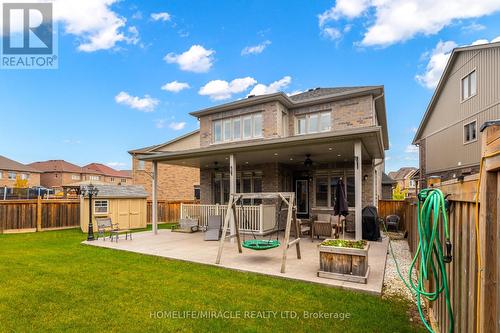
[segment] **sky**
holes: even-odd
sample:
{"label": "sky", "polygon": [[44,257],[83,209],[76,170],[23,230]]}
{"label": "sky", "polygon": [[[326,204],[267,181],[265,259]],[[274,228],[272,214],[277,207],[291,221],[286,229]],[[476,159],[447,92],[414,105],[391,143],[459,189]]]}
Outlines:
{"label": "sky", "polygon": [[198,122],[189,112],[245,97],[250,94],[262,94],[280,91],[291,94],[317,87],[384,85],[389,132],[390,150],[386,152],[386,172],[418,164],[417,148],[410,144],[453,47],[500,41],[500,0],[466,1],[417,0],[269,1],[196,1],[64,0],[54,2],[54,17],[58,24],[58,70],[0,70],[0,154],[23,163],[51,159],[63,159],[79,165],[98,162],[120,169],[130,169],[131,159],[128,150],[161,143],[198,128]]}

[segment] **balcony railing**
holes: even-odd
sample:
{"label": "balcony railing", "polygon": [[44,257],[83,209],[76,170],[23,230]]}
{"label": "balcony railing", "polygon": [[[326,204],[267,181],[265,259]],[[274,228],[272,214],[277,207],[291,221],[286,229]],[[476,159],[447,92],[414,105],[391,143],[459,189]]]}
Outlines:
{"label": "balcony railing", "polygon": [[[240,231],[246,233],[253,233],[262,235],[270,232],[275,229],[276,213],[276,209],[275,205],[251,205],[237,206],[236,211],[237,217],[240,222]],[[201,226],[206,226],[208,221],[209,216],[216,215],[221,215],[223,222],[226,215],[227,207],[226,205],[213,204],[181,204],[181,218],[197,218]]]}

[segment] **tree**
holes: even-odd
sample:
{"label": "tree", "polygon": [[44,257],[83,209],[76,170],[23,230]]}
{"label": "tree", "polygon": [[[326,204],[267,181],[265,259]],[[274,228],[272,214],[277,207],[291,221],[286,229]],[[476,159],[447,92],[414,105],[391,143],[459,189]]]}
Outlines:
{"label": "tree", "polygon": [[399,184],[399,183],[395,186],[397,187],[393,189],[393,194],[392,199],[395,200],[405,200],[405,199],[407,196],[408,190],[402,190]]}

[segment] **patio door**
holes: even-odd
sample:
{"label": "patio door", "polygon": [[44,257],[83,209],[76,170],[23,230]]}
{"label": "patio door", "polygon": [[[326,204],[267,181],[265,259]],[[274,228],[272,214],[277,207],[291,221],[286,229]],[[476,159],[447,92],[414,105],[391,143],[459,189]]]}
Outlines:
{"label": "patio door", "polygon": [[309,218],[309,179],[295,179],[295,190],[297,205],[297,218]]}

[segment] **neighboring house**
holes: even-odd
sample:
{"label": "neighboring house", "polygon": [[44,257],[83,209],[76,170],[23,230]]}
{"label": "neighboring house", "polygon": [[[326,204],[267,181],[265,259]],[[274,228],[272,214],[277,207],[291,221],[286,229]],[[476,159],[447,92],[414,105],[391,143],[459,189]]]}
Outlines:
{"label": "neighboring house", "polygon": [[[385,150],[389,147],[383,86],[363,86],[365,87],[318,88],[290,96],[280,92],[266,95],[254,96],[190,113],[200,121],[199,147],[177,151],[159,152],[137,156],[140,160],[159,164],[182,165],[200,168],[201,204],[227,204],[230,192],[278,192],[295,191],[297,195],[297,215],[302,218],[311,218],[320,213],[333,213],[336,189],[341,178],[344,182],[349,205],[356,218],[356,236],[361,238],[361,209],[367,205],[377,205],[381,192],[381,180],[384,167]],[[260,200],[247,200],[245,204],[260,205]]]}
{"label": "neighboring house", "polygon": [[14,187],[17,178],[24,180],[28,180],[27,186],[30,187],[40,186],[40,176],[41,172],[31,167],[7,158],[0,155],[0,187],[6,187],[10,188]]}
{"label": "neighboring house", "polygon": [[[199,199],[200,173],[199,168],[196,168],[179,165],[160,164],[158,168],[158,200],[190,200]],[[132,157],[132,176],[134,185],[142,185],[146,190],[148,194],[148,198],[151,198],[152,178],[152,163],[138,160],[136,155],[149,155],[163,152],[187,150],[200,147],[200,133],[197,129],[196,131],[186,134],[162,144],[129,151]]]}
{"label": "neighboring house", "polygon": [[454,49],[452,53],[414,139],[413,143],[419,146],[422,186],[425,187],[426,181],[430,176],[440,176],[442,181],[478,172],[481,152],[480,128],[485,122],[500,119],[500,43],[495,43],[464,47]]}
{"label": "neighboring house", "polygon": [[128,185],[132,184],[132,177],[129,172],[116,170],[108,166],[98,163],[92,163],[81,167],[84,171],[87,180],[91,180],[90,177],[94,176],[98,176],[102,177],[98,180],[106,183],[120,185]]}
{"label": "neighboring house", "polygon": [[381,183],[382,181],[382,199],[385,200],[391,200],[393,197],[393,190],[397,183],[398,182],[394,180],[385,173],[383,173]]}
{"label": "neighboring house", "polygon": [[66,185],[73,184],[85,181],[90,181],[106,183],[118,185],[127,183],[131,183],[131,177],[125,172],[118,171],[98,163],[93,163],[83,167],[78,166],[63,160],[47,160],[49,161],[35,162],[28,165],[42,172],[40,179],[40,184],[45,187],[50,188],[61,188]]}
{"label": "neighboring house", "polygon": [[416,182],[414,178],[413,179],[414,174],[419,170],[414,167],[402,167],[397,171],[389,172],[388,176],[392,179],[397,182],[401,191],[407,191],[407,197],[412,197],[416,196]]}

